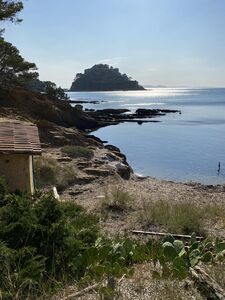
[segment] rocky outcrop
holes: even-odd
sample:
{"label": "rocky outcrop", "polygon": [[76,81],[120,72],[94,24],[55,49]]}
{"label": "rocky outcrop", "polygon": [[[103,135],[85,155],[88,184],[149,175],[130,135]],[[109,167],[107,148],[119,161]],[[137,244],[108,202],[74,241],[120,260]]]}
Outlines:
{"label": "rocky outcrop", "polygon": [[147,117],[145,116],[150,116],[165,115],[167,113],[180,113],[182,112],[178,110],[162,109],[144,109],[138,108],[140,109],[137,109],[135,114],[138,116],[142,116]]}
{"label": "rocky outcrop", "polygon": [[99,124],[103,124],[101,126],[114,125],[125,122],[134,122],[140,124],[150,122],[159,122],[159,120],[154,120],[153,118],[164,116],[169,113],[182,113],[178,110],[162,109],[142,109],[140,108],[135,111],[135,113],[131,113],[130,110],[126,109],[110,109],[94,110],[88,111],[90,116],[94,118]]}

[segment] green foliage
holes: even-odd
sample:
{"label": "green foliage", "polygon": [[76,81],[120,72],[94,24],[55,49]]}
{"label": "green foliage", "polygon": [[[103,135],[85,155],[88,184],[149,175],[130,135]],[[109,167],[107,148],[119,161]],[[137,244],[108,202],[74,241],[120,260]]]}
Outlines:
{"label": "green foliage", "polygon": [[1,205],[1,200],[4,199],[7,191],[7,186],[5,178],[1,177],[0,178],[0,203]]}
{"label": "green foliage", "polygon": [[76,146],[69,145],[62,147],[61,150],[64,153],[73,158],[84,157],[82,158],[90,159],[92,158],[94,154],[93,151],[85,147],[80,146]]}
{"label": "green foliage", "polygon": [[155,259],[158,260],[162,268],[161,275],[159,272],[155,272],[155,275],[159,277],[170,278],[177,278],[181,279],[185,278],[188,274],[189,268],[195,267],[199,262],[208,264],[209,263],[221,261],[225,261],[225,243],[219,240],[213,242],[209,239],[202,241],[197,241],[195,233],[193,233],[190,242],[183,243],[182,241],[178,240],[171,239],[171,236],[165,237],[161,249],[158,249]]}
{"label": "green foliage", "polygon": [[139,85],[137,81],[132,80],[125,74],[121,74],[118,68],[111,67],[106,64],[96,64],[92,68],[84,70],[84,74],[80,73],[76,74],[76,77],[73,82],[71,87],[71,91],[103,91],[124,90],[144,90],[144,88]]}
{"label": "green foliage", "polygon": [[73,279],[79,280],[85,272],[84,266],[80,265],[79,258],[85,251],[85,249],[94,246],[97,236],[98,229],[96,218],[85,213],[82,208],[74,204],[68,203],[60,203],[50,195],[30,197],[15,195],[7,195],[5,203],[0,209],[0,291],[4,299],[15,299],[16,295],[20,294],[19,300],[25,298],[31,295],[40,293],[42,288],[52,290],[55,286],[55,282],[64,282]]}
{"label": "green foliage", "polygon": [[23,5],[21,1],[4,0],[0,0],[0,21],[6,21],[8,20],[12,22],[19,22],[22,20],[17,18],[17,14],[23,9]]}
{"label": "green foliage", "polygon": [[33,79],[35,80],[28,81],[25,83],[25,87],[30,90],[32,91],[41,93],[46,95],[49,99],[56,100],[69,100],[69,98],[68,96],[61,87],[57,87],[57,86],[54,82],[48,81],[42,81],[38,79]]}
{"label": "green foliage", "polygon": [[53,100],[69,100],[69,98],[62,88],[60,87],[56,88],[58,87],[53,83],[47,82],[45,82],[45,93],[47,97]]}
{"label": "green foliage", "polygon": [[[33,63],[27,62],[20,54],[19,50],[9,42],[6,42],[2,36],[3,31],[4,33],[4,28],[0,28],[0,84],[1,88],[8,88],[13,86],[24,85],[28,81],[36,79],[38,76],[36,65]],[[23,5],[21,1],[5,0],[0,0],[0,21],[22,22],[22,20],[17,17],[17,14],[23,9]]]}
{"label": "green foliage", "polygon": [[20,85],[25,83],[25,82],[35,78],[38,76],[36,65],[34,63],[30,63],[24,60],[24,59],[20,54],[18,49],[10,43],[5,41],[1,36],[0,38],[0,83],[1,87],[7,88],[16,85]]}
{"label": "green foliage", "polygon": [[159,262],[162,268],[162,272],[155,271],[154,276],[166,278],[183,278],[188,275],[189,268],[194,266],[200,262],[204,263],[223,262],[225,257],[225,242],[218,240],[214,241],[208,240],[198,242],[194,233],[189,243],[185,244],[181,241],[176,240],[171,236],[166,237],[163,242],[151,241],[143,243],[126,238],[111,240],[101,237],[96,217],[87,213],[79,206],[73,203],[59,202],[50,194],[45,195],[37,194],[32,197],[23,195],[7,194],[1,199],[0,216],[0,292],[2,299],[35,299],[43,293],[52,293],[64,285],[76,281],[83,285],[90,284],[93,280],[107,282],[107,286],[103,287],[100,292],[105,296],[112,297],[115,293],[117,279],[125,275],[130,276],[133,272],[133,264],[151,260],[155,263]]}

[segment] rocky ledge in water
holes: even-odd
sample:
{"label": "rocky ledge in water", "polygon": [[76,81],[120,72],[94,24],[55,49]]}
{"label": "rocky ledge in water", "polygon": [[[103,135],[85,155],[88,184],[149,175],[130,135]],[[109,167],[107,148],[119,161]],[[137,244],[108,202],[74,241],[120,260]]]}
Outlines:
{"label": "rocky ledge in water", "polygon": [[152,118],[157,117],[164,116],[169,113],[177,113],[181,114],[181,110],[159,109],[143,109],[139,108],[133,113],[128,109],[104,109],[100,110],[86,109],[85,111],[93,118],[97,121],[97,122],[102,123],[109,125],[114,125],[125,122],[135,122],[139,124],[145,123],[148,122],[161,122],[158,120],[152,120]]}
{"label": "rocky ledge in water", "polygon": [[107,101],[101,100],[94,100],[90,101],[78,100],[68,100],[68,103],[75,104],[99,104],[105,102]]}

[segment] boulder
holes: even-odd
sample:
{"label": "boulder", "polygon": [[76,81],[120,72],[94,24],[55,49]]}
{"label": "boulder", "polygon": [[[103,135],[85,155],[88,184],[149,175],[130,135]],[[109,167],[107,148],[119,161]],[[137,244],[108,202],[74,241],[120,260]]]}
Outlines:
{"label": "boulder", "polygon": [[120,176],[122,178],[126,180],[129,180],[133,171],[130,166],[127,165],[121,162],[111,162],[110,164]]}

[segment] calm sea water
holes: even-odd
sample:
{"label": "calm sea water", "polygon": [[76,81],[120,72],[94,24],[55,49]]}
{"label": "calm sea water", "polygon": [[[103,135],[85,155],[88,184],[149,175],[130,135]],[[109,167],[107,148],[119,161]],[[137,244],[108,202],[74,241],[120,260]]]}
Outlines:
{"label": "calm sea water", "polygon": [[[128,161],[131,165],[136,173],[143,175],[147,175],[162,179],[172,180],[182,182],[194,181],[209,184],[225,184],[225,88],[200,89],[180,88],[154,88],[146,91],[114,92],[77,92],[69,93],[71,99],[86,101],[94,100],[105,101],[99,104],[85,104],[83,108],[92,108],[96,109],[111,108],[127,108],[134,111],[138,108],[152,108],[175,109],[181,110],[182,114],[168,114],[163,117],[158,117],[159,123],[145,123],[141,125],[133,123],[126,123],[99,129],[94,134],[98,137],[120,148],[122,152],[126,154]],[[218,175],[218,161],[221,165],[220,173]]]}

